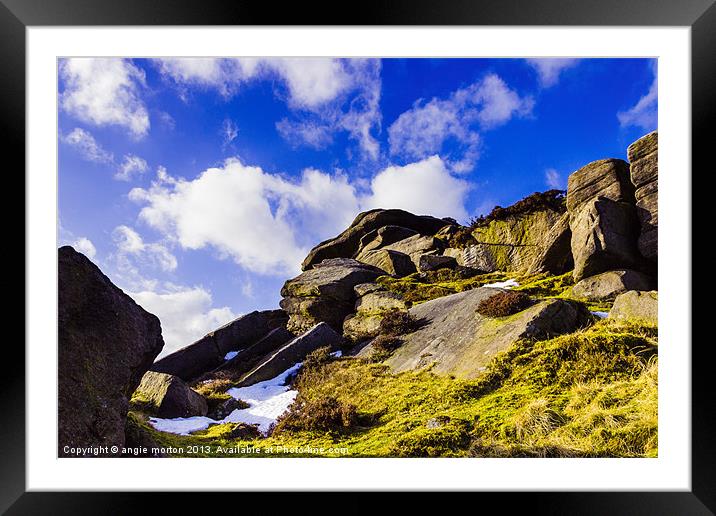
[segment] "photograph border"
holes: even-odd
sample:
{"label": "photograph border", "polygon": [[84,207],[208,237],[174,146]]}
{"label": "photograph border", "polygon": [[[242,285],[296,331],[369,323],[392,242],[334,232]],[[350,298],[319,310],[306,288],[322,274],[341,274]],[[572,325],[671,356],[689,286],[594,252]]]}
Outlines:
{"label": "photograph border", "polygon": [[[716,84],[716,63],[712,55],[716,44],[716,7],[713,0],[693,0],[655,4],[646,0],[632,2],[543,0],[530,2],[462,1],[440,6],[427,2],[392,2],[389,6],[370,1],[350,21],[350,25],[466,25],[595,26],[614,25],[691,26],[692,114],[692,169],[706,168],[710,123],[713,119]],[[217,2],[168,1],[142,2],[138,1],[114,2],[83,0],[56,0],[49,4],[34,0],[0,0],[0,54],[7,70],[0,78],[3,93],[0,102],[6,147],[16,158],[13,162],[24,170],[25,164],[25,104],[26,28],[32,26],[266,25],[340,25],[341,16],[329,10],[317,15],[319,4],[310,9],[296,5],[278,10],[247,3],[224,4]],[[716,476],[716,447],[713,442],[713,423],[714,390],[706,369],[709,364],[707,341],[704,346],[692,348],[692,492],[608,493],[523,493],[518,500],[539,511],[596,514],[608,512],[638,514],[712,514],[716,505],[713,481]],[[10,508],[10,514],[96,512],[97,505],[112,506],[112,512],[124,512],[138,503],[147,511],[154,504],[167,505],[166,496],[155,497],[149,493],[27,493],[25,486],[25,357],[18,349],[17,356],[7,360],[17,366],[8,371],[0,397],[3,409],[3,423],[0,429],[0,512]],[[708,206],[696,201],[708,191],[700,185],[694,192],[692,206]],[[706,317],[705,308],[693,302],[693,313]],[[693,266],[706,259],[703,255],[693,253]],[[481,496],[501,496],[482,492]]]}

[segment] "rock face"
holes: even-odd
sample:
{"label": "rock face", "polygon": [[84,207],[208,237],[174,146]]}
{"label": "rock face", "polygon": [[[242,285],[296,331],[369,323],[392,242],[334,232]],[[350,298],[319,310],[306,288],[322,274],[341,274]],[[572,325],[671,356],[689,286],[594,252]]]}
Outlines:
{"label": "rock face", "polygon": [[417,271],[414,263],[408,255],[397,251],[385,249],[370,250],[372,251],[362,252],[359,255],[359,261],[377,267],[382,270],[387,274],[399,277],[404,277]]}
{"label": "rock face", "polygon": [[[411,308],[410,312],[420,323],[420,329],[403,337],[404,342],[386,362],[396,372],[423,367],[435,363],[433,371],[442,374],[452,374],[464,378],[474,378],[480,375],[489,361],[495,354],[508,348],[519,339],[532,337],[539,338],[573,331],[586,324],[589,319],[589,313],[583,305],[559,299],[552,299],[540,302],[510,317],[493,319],[476,314],[477,304],[502,290],[483,287],[429,301]],[[366,356],[372,352],[369,346],[359,352],[357,356]]]}
{"label": "rock face", "polygon": [[635,187],[635,196],[638,216],[641,228],[638,240],[638,247],[641,254],[649,260],[656,261],[658,249],[658,134],[655,130],[628,146],[628,158],[631,164],[630,168],[631,180]]}
{"label": "rock face", "polygon": [[349,228],[336,237],[323,242],[310,251],[302,265],[302,270],[307,270],[326,259],[345,257],[354,257],[360,249],[361,240],[366,234],[385,226],[398,226],[425,235],[433,235],[450,222],[428,216],[418,216],[402,210],[394,209],[376,209],[359,214]]}
{"label": "rock face", "polygon": [[399,295],[383,289],[380,285],[374,284],[357,285],[355,290],[359,297],[355,304],[355,314],[348,315],[345,319],[343,325],[343,332],[346,337],[354,341],[358,341],[376,336],[379,331],[381,322],[386,311],[394,310],[407,310],[408,306]]}
{"label": "rock face", "polygon": [[372,251],[419,234],[418,232],[401,226],[389,225],[384,226],[365,234],[360,240],[359,248],[355,254],[357,256],[362,253]]}
{"label": "rock face", "polygon": [[158,318],[147,312],[116,286],[87,258],[66,245],[58,250],[58,390],[59,456],[68,456],[63,447],[114,446],[122,447],[125,442],[125,426],[129,400],[144,374],[164,346]]}
{"label": "rock face", "polygon": [[569,213],[564,213],[554,224],[542,240],[539,251],[535,256],[527,270],[528,274],[549,273],[555,275],[559,275],[571,270],[574,266],[574,262],[571,249],[571,231],[569,225]]}
{"label": "rock face", "polygon": [[574,296],[589,300],[599,300],[612,299],[616,296],[629,290],[649,290],[655,286],[653,281],[647,274],[632,270],[616,270],[603,273],[583,279],[577,283],[572,288],[572,292]]}
{"label": "rock face", "polygon": [[148,371],[143,377],[139,386],[135,392],[135,399],[140,399],[148,413],[164,418],[171,418],[197,416],[206,416],[208,408],[205,398],[187,386],[182,380],[175,376],[163,373]]}
{"label": "rock face", "polygon": [[267,311],[255,311],[240,317],[203,337],[197,341],[159,360],[150,367],[152,371],[165,373],[174,375],[188,382],[222,364],[225,356],[228,352],[246,348],[252,345],[275,328],[285,326],[288,320],[287,314],[282,310],[269,310]]}
{"label": "rock face", "polygon": [[[420,262],[420,257],[426,254],[437,254],[443,251],[443,242],[439,239],[431,236],[415,235],[406,239],[394,243],[384,247],[381,249],[396,251],[408,256],[415,266],[418,267]],[[356,259],[361,260],[360,254]]]}
{"label": "rock face", "polygon": [[453,269],[457,267],[457,262],[455,258],[450,256],[436,255],[421,255],[419,259],[419,268],[421,272],[426,272],[446,268]]}
{"label": "rock face", "polygon": [[337,349],[342,342],[342,337],[338,334],[326,323],[320,323],[279,349],[263,361],[241,379],[240,386],[246,386],[274,378],[298,362],[303,361],[308,354],[321,347],[329,346],[333,349]]}
{"label": "rock face", "polygon": [[609,159],[592,162],[569,176],[568,183],[567,204],[571,234],[571,247],[574,260],[574,281],[609,270],[634,267],[640,262],[640,257],[636,244],[639,228],[634,201],[634,190],[629,177],[629,168],[626,162],[616,159]]}
{"label": "rock face", "polygon": [[324,261],[285,283],[281,291],[282,298],[280,305],[289,315],[287,329],[292,332],[298,334],[311,328],[320,322],[326,322],[337,331],[341,331],[344,318],[354,311],[356,296],[353,287],[359,284],[371,282],[385,273],[380,269],[351,259],[337,258]]}
{"label": "rock face", "polygon": [[608,317],[612,319],[640,319],[655,323],[658,323],[658,291],[629,291],[617,296]]}

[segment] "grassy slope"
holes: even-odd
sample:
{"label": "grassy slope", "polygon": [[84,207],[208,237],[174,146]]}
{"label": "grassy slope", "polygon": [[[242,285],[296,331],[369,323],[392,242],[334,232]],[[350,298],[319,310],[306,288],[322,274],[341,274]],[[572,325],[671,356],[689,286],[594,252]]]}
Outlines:
{"label": "grassy slope", "polygon": [[[325,455],[375,456],[594,456],[649,457],[657,455],[657,396],[656,327],[640,323],[603,320],[586,330],[539,342],[522,342],[494,358],[486,375],[476,381],[464,381],[423,371],[390,374],[384,365],[351,358],[340,359],[307,372],[299,384],[302,398],[308,400],[331,396],[356,406],[364,426],[331,433],[284,431],[267,438],[248,441],[224,439],[221,434],[231,429],[233,425],[220,425],[211,428],[202,435],[177,436],[146,429],[159,444],[185,447],[178,455],[198,455],[185,452],[188,445],[205,445],[213,448],[199,450],[199,455],[216,456],[215,446],[283,447],[344,448],[345,452],[319,453]],[[435,428],[427,428],[430,420],[438,422]]]}

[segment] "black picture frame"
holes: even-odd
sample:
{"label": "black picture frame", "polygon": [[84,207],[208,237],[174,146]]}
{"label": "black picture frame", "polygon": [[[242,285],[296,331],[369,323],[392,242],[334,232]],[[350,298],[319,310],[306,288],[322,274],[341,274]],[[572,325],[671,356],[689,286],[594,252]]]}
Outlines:
{"label": "black picture frame", "polygon": [[[25,103],[26,29],[31,26],[214,25],[463,25],[683,26],[691,28],[692,112],[692,170],[713,174],[713,165],[708,162],[713,144],[710,134],[716,100],[716,0],[464,0],[445,2],[409,0],[382,2],[365,0],[349,14],[343,3],[320,4],[288,3],[279,7],[265,2],[200,0],[0,0],[0,60],[5,70],[0,76],[0,122],[7,156],[15,157],[16,170],[25,170]],[[481,493],[481,506],[501,496],[500,504],[526,503],[532,512],[556,514],[714,514],[716,510],[716,451],[713,410],[716,405],[708,355],[714,339],[692,340],[692,488],[690,492]],[[127,514],[139,506],[146,512],[157,506],[167,509],[168,503],[184,503],[185,492],[149,496],[139,493],[53,493],[25,492],[25,360],[23,351],[13,344],[18,352],[11,360],[14,367],[6,367],[0,397],[2,423],[0,427],[0,510],[9,514]],[[706,178],[691,172],[693,206],[707,205],[708,188],[703,187]],[[710,270],[714,260],[692,251],[692,270]],[[692,320],[707,320],[706,307],[692,300]],[[204,493],[212,505],[228,499],[226,495]],[[693,234],[699,235],[699,220],[692,209]],[[301,497],[293,495],[292,504],[301,504]],[[686,348],[689,343],[671,343]],[[692,187],[698,179],[699,189]]]}

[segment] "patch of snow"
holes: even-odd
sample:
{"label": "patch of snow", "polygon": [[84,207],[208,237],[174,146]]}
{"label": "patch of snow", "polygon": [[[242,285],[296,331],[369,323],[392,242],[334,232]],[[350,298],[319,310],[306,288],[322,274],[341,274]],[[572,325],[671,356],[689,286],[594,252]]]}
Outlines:
{"label": "patch of snow", "polygon": [[332,357],[336,358],[340,358],[342,356],[342,352],[341,349],[330,354]]}
{"label": "patch of snow", "polygon": [[519,286],[519,283],[514,279],[508,279],[508,280],[501,282],[497,282],[483,285],[483,287],[503,288],[508,289],[513,288]]}
{"label": "patch of snow", "polygon": [[229,423],[238,423],[257,424],[260,432],[266,433],[273,422],[285,412],[297,396],[298,392],[285,385],[289,377],[298,371],[303,363],[298,363],[274,378],[245,387],[231,388],[226,393],[233,397],[249,403],[249,408],[235,410],[222,420],[214,420],[210,418],[201,416],[168,419],[150,418],[150,422],[155,429],[166,432],[185,435],[195,431],[206,429],[212,424]]}
{"label": "patch of snow", "polygon": [[604,318],[608,316],[609,314],[609,312],[599,311],[592,311],[591,313],[596,316],[600,318]]}
{"label": "patch of snow", "polygon": [[231,351],[226,354],[224,358],[225,361],[231,360],[233,358],[238,355],[238,354],[240,350],[236,350],[238,351]]}
{"label": "patch of snow", "polygon": [[158,418],[150,418],[150,424],[157,430],[165,432],[183,435],[187,435],[192,432],[206,429],[212,424],[217,423],[217,421],[204,416],[193,416],[195,417],[166,419]]}

